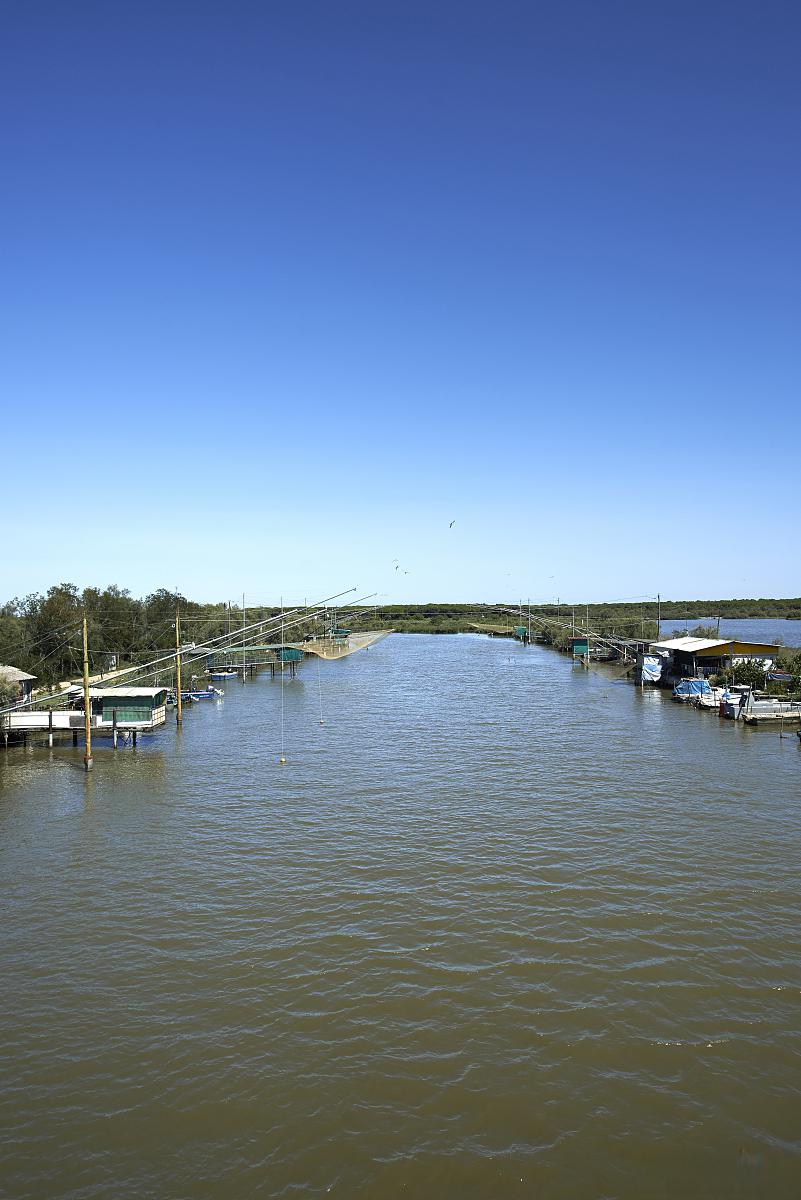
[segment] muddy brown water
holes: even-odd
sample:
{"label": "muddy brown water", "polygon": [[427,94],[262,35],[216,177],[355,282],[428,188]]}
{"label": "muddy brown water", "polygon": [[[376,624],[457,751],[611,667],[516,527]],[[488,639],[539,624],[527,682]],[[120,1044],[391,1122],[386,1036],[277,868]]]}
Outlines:
{"label": "muddy brown water", "polygon": [[[294,682],[227,680],[225,700],[189,709],[180,737],[172,724],[133,750],[98,745],[91,778],[70,745],[0,751],[0,877],[2,950],[0,1195],[17,1198],[474,1197],[796,1197],[801,1194],[801,750],[798,738],[722,722],[542,649],[477,637],[395,636],[341,663],[305,663]],[[282,702],[286,766],[278,766]]]}

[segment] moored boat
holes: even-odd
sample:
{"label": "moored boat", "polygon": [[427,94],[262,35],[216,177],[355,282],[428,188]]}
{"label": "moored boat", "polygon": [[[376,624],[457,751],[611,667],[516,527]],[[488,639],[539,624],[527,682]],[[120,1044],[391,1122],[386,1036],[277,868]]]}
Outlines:
{"label": "moored boat", "polygon": [[698,703],[702,696],[709,695],[712,689],[707,679],[689,678],[683,678],[674,687],[672,697],[675,701],[682,703]]}
{"label": "moored boat", "polygon": [[749,685],[732,685],[725,690],[720,702],[720,716],[729,719],[738,720],[742,713],[742,707],[750,689]]}
{"label": "moored boat", "polygon": [[751,689],[747,694],[742,709],[742,719],[749,724],[795,724],[801,722],[801,698],[786,696],[777,696]]}
{"label": "moored boat", "polygon": [[[225,694],[222,690],[211,687],[199,690],[181,690],[181,698],[182,702],[198,701],[202,700],[222,698]],[[177,703],[175,690],[171,690],[167,695],[166,704],[173,707]]]}
{"label": "moored boat", "polygon": [[698,708],[708,711],[720,712],[720,706],[723,699],[728,693],[726,687],[714,686],[710,686],[709,691],[701,694],[698,698],[696,703]]}

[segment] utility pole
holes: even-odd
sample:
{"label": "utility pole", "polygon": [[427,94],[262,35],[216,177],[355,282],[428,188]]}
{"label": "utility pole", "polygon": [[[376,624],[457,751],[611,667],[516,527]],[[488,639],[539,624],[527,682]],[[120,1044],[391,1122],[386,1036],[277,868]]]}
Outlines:
{"label": "utility pole", "polygon": [[180,626],[179,606],[176,603],[176,618],[175,622],[176,638],[176,722],[178,726],[182,726],[182,699],[181,695],[182,687],[181,677]]}
{"label": "utility pole", "polygon": [[528,640],[530,646],[531,640],[531,619],[530,596],[528,599]]}
{"label": "utility pole", "polygon": [[658,607],[657,626],[657,639],[661,638],[661,595],[658,593],[657,598]]}
{"label": "utility pole", "polygon": [[590,661],[590,646],[589,627],[588,604],[585,607],[586,641],[587,648],[586,659],[586,665],[589,669]]}
{"label": "utility pole", "polygon": [[88,640],[87,619],[84,614],[82,623],[83,641],[83,677],[84,699],[85,731],[85,743],[84,766],[87,772],[91,770],[93,764],[91,740],[91,714],[89,678]]}

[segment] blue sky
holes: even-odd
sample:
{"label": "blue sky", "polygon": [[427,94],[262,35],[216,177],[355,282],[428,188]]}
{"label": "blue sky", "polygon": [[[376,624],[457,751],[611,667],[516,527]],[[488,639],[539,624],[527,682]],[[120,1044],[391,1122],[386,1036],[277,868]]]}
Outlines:
{"label": "blue sky", "polygon": [[801,280],[800,9],[796,3],[417,3],[44,3],[6,7],[0,64],[4,182],[0,194],[0,378],[6,507],[0,600],[60,581],[128,586],[136,595],[173,585],[197,599],[321,596],[352,585],[395,601],[786,595],[801,594],[797,545]]}

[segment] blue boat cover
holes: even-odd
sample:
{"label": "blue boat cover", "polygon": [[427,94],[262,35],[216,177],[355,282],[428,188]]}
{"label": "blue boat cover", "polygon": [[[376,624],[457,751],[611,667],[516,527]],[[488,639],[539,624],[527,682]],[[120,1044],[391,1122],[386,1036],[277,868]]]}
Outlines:
{"label": "blue boat cover", "polygon": [[673,692],[674,696],[698,696],[706,694],[712,690],[707,680],[703,679],[693,680],[682,680],[675,686]]}

